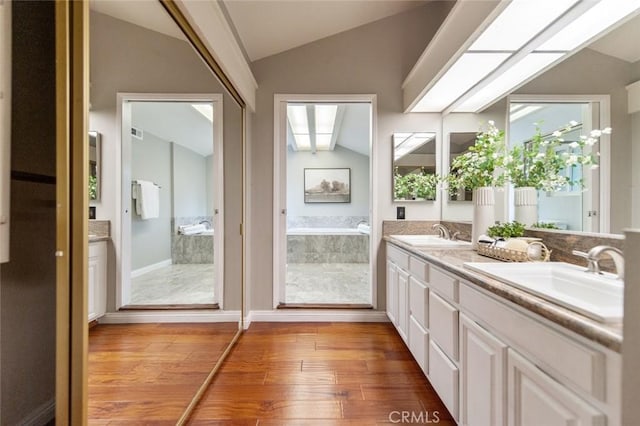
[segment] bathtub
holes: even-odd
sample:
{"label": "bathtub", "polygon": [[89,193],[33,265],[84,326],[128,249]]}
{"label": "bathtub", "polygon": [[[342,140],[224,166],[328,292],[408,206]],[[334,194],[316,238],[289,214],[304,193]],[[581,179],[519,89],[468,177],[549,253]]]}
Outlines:
{"label": "bathtub", "polygon": [[332,228],[328,227],[318,228],[291,228],[287,230],[287,263],[369,263],[369,235],[355,228]]}
{"label": "bathtub", "polygon": [[319,228],[301,228],[291,228],[287,230],[287,235],[362,235],[362,232],[355,228],[331,228],[327,227]]}

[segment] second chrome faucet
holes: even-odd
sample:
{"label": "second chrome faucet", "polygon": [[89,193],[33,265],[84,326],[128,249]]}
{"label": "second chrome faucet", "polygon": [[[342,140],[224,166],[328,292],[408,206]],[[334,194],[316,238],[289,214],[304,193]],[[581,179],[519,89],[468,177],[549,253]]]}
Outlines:
{"label": "second chrome faucet", "polygon": [[620,249],[610,246],[600,245],[592,248],[587,252],[578,251],[573,249],[572,254],[585,258],[588,263],[586,272],[598,274],[601,273],[599,262],[601,259],[603,254],[608,254],[613,260],[615,265],[617,278],[622,280],[624,277],[624,260],[623,253]]}

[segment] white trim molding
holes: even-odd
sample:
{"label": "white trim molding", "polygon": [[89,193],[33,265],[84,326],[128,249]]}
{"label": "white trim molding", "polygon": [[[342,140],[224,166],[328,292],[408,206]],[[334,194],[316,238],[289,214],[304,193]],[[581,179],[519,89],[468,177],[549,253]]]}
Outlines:
{"label": "white trim molding", "polygon": [[207,48],[241,96],[251,112],[255,112],[256,102],[255,92],[258,86],[256,81],[228,22],[222,9],[217,1],[187,0],[176,0],[177,6],[185,16]]}
{"label": "white trim molding", "polygon": [[245,318],[245,328],[249,328],[250,322],[389,322],[386,312],[382,311],[368,310],[323,310],[283,309],[278,310],[264,311],[250,311]]}
{"label": "white trim molding", "polygon": [[135,270],[131,271],[131,278],[135,278],[141,276],[145,274],[161,268],[172,264],[172,259],[165,259],[163,261],[143,267]]}
{"label": "white trim molding", "polygon": [[206,323],[229,322],[239,322],[241,318],[241,311],[234,311],[192,310],[177,310],[173,311],[161,310],[151,310],[147,311],[128,311],[108,312],[97,321],[102,324],[144,323]]}

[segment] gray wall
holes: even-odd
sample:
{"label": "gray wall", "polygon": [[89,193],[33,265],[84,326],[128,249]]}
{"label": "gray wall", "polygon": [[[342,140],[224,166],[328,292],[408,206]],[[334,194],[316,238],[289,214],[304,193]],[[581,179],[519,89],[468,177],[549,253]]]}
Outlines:
{"label": "gray wall", "polygon": [[[225,200],[225,309],[239,309],[241,290],[241,239],[238,231],[242,215],[242,158],[241,154],[242,120],[241,110],[186,42],[95,12],[90,13],[90,62],[91,98],[90,127],[103,134],[103,175],[102,198],[97,205],[97,218],[114,222],[119,219],[120,212],[116,211],[116,165],[119,160],[116,156],[118,139],[116,133],[116,92],[147,93],[223,93],[224,113]],[[113,310],[115,303],[115,259],[118,254],[119,236],[112,235],[113,243],[109,249],[108,288],[108,310]]]}
{"label": "gray wall", "polygon": [[[160,186],[159,195],[159,217],[157,218],[143,220],[138,214],[132,214],[131,233],[131,261],[133,271],[154,264],[171,259],[171,235],[172,197],[171,148],[173,144],[162,139],[148,132],[144,132],[144,140],[132,138],[131,161],[131,174],[132,180],[145,180],[153,182]],[[135,213],[135,200],[131,200],[131,211]]]}
{"label": "gray wall", "polygon": [[516,91],[520,94],[609,94],[611,98],[611,126],[613,130],[611,137],[611,187],[603,189],[609,191],[611,195],[611,232],[618,233],[631,224],[631,173],[632,169],[631,152],[631,121],[627,109],[627,94],[625,86],[631,83],[631,66],[626,62],[589,49],[584,49]]}
{"label": "gray wall", "polygon": [[7,425],[21,424],[28,416],[52,410],[55,396],[56,300],[55,240],[56,234],[55,186],[56,108],[55,87],[54,2],[13,2],[12,117],[12,171],[39,174],[44,182],[31,182],[14,178],[11,182],[10,262],[0,266],[0,373],[1,379],[0,424]]}
{"label": "gray wall", "polygon": [[209,216],[213,213],[207,210],[207,187],[209,186],[207,180],[207,161],[205,157],[180,145],[173,143],[173,190],[173,217]]}
{"label": "gray wall", "polygon": [[[252,68],[258,84],[256,112],[253,116],[252,131],[248,150],[251,208],[249,215],[248,267],[251,290],[250,309],[272,309],[272,302],[273,174],[273,106],[275,93],[377,94],[377,145],[373,149],[374,160],[380,170],[379,206],[381,215],[376,221],[395,217],[395,208],[391,201],[391,136],[396,131],[433,131],[439,129],[439,114],[403,114],[401,84],[452,6],[454,2],[429,2],[423,7],[345,32],[254,62]],[[384,282],[378,281],[378,309],[385,307]],[[380,253],[377,258],[379,278],[384,276],[384,263]],[[374,241],[376,248],[380,241]]]}
{"label": "gray wall", "polygon": [[[314,154],[310,152],[287,152],[287,213],[288,217],[303,216],[369,216],[369,157],[368,157],[337,145],[334,151],[319,151]],[[315,204],[304,203],[304,168],[351,168],[351,202],[330,204],[321,203]]]}

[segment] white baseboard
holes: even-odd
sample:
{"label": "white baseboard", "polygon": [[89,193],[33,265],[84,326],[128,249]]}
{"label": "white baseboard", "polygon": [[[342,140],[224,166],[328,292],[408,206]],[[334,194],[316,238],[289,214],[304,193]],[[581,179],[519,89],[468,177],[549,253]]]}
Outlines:
{"label": "white baseboard", "polygon": [[360,310],[323,310],[284,309],[280,310],[260,311],[250,311],[245,318],[245,329],[247,329],[252,322],[389,322],[386,312],[382,311]]}
{"label": "white baseboard", "polygon": [[167,259],[160,262],[146,266],[145,267],[134,270],[131,273],[131,278],[135,278],[150,272],[152,271],[172,264],[172,259]]}
{"label": "white baseboard", "polygon": [[150,311],[128,311],[110,312],[106,314],[98,320],[99,323],[104,324],[141,323],[177,323],[236,322],[240,320],[241,316],[240,311],[183,310],[175,311],[157,310],[159,311],[152,310]]}
{"label": "white baseboard", "polygon": [[42,404],[19,422],[17,423],[21,426],[40,426],[46,424],[55,418],[55,398],[53,398],[48,401]]}

